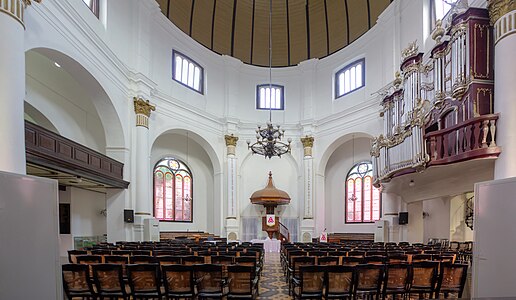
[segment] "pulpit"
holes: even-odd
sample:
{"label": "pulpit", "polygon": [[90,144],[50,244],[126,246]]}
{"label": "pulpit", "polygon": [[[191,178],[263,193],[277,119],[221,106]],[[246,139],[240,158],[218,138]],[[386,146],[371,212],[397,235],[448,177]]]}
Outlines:
{"label": "pulpit", "polygon": [[274,185],[272,178],[272,172],[269,172],[268,182],[265,188],[254,192],[250,198],[251,203],[264,206],[266,210],[266,215],[262,219],[262,230],[267,232],[268,236],[272,239],[276,235],[279,239],[280,226],[279,217],[275,216],[275,207],[279,205],[285,205],[290,203],[290,196],[284,191],[277,189]]}

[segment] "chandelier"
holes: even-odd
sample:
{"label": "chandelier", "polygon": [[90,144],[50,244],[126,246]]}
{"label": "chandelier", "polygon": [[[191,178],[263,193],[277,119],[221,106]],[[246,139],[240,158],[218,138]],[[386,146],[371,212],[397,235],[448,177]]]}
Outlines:
{"label": "chandelier", "polygon": [[[280,156],[291,151],[291,138],[287,138],[287,142],[283,142],[282,140],[285,130],[280,128],[280,125],[272,125],[272,100],[269,103],[269,120],[263,128],[259,125],[256,131],[256,142],[251,144],[251,140],[247,140],[248,147],[252,152],[254,154],[262,155],[266,158],[272,158],[273,156],[282,157]],[[272,0],[270,0],[269,3],[269,87],[268,91],[270,100],[272,95],[273,91],[272,86]]]}

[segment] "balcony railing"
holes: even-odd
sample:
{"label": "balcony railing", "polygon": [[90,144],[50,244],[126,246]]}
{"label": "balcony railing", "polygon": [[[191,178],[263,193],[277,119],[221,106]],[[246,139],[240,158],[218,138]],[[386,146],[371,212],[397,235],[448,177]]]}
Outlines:
{"label": "balcony railing", "polygon": [[430,156],[429,166],[434,165],[439,165],[477,158],[496,157],[500,154],[501,150],[496,144],[496,122],[498,119],[498,114],[490,114],[473,118],[463,123],[452,126],[448,128],[432,132],[425,134],[425,139],[427,152]]}

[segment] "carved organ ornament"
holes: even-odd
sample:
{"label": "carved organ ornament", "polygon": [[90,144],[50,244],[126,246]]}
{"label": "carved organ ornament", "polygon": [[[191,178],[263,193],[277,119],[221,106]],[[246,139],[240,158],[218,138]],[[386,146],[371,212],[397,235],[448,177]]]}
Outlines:
{"label": "carved organ ornament", "polygon": [[417,41],[412,42],[402,51],[400,71],[396,72],[394,82],[380,92],[382,109],[380,115],[384,121],[384,132],[374,139],[371,150],[373,164],[374,184],[377,186],[399,175],[423,170],[429,166],[456,162],[474,158],[497,157],[500,151],[495,142],[496,122],[498,115],[493,114],[493,51],[492,28],[489,23],[489,16],[486,10],[477,8],[470,8],[453,16],[447,27],[442,28],[442,22],[438,21],[432,36],[436,43],[427,60],[423,60],[424,54],[419,52]]}

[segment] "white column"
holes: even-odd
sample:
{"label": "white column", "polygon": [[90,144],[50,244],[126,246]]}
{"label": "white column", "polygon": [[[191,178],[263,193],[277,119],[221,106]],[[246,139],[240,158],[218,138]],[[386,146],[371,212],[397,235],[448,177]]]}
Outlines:
{"label": "white column", "polygon": [[398,222],[398,216],[400,209],[401,200],[396,194],[388,193],[383,192],[382,195],[382,212],[383,216],[382,219],[388,221],[388,228],[389,236],[387,242],[400,242],[400,226]]}
{"label": "white column", "polygon": [[495,45],[494,56],[495,60],[494,65],[495,74],[494,91],[494,112],[501,114],[496,127],[496,144],[502,147],[502,152],[499,157],[495,162],[495,166],[494,179],[500,179],[516,176],[516,131],[516,70],[516,58],[515,54],[516,46],[516,16],[516,3],[512,1],[502,0],[495,0],[489,2],[489,10],[491,21],[494,25],[494,39]]}
{"label": "white column", "polygon": [[238,138],[232,135],[225,135],[225,139],[227,150],[227,204],[226,227],[226,231],[228,240],[235,240],[239,239],[238,232],[239,234],[239,225],[237,219],[238,210],[237,199],[237,169],[236,147]]}
{"label": "white column", "polygon": [[3,112],[0,118],[0,140],[2,144],[0,147],[0,171],[4,171],[22,174],[26,173],[24,117],[25,73],[24,32],[23,16],[26,6],[25,2],[30,5],[30,1],[14,0],[9,1],[0,1],[0,34],[1,38],[0,45],[0,106]]}
{"label": "white column", "polygon": [[135,204],[135,221],[134,226],[135,236],[135,240],[139,241],[143,240],[143,229],[144,219],[150,218],[152,215],[152,201],[151,192],[149,184],[151,175],[150,168],[149,137],[148,122],[151,111],[155,111],[155,106],[151,105],[148,100],[146,101],[141,98],[134,97],[134,105],[136,116],[136,150],[135,148],[136,161],[134,170],[137,175],[134,183],[135,185],[135,195],[136,199]]}
{"label": "white column", "polygon": [[303,163],[304,175],[304,206],[303,219],[301,223],[301,236],[300,241],[305,242],[311,242],[312,238],[314,238],[314,230],[315,226],[314,219],[313,203],[314,197],[314,178],[313,161],[312,150],[313,146],[314,138],[310,136],[305,137],[300,139],[303,145],[304,153]]}

